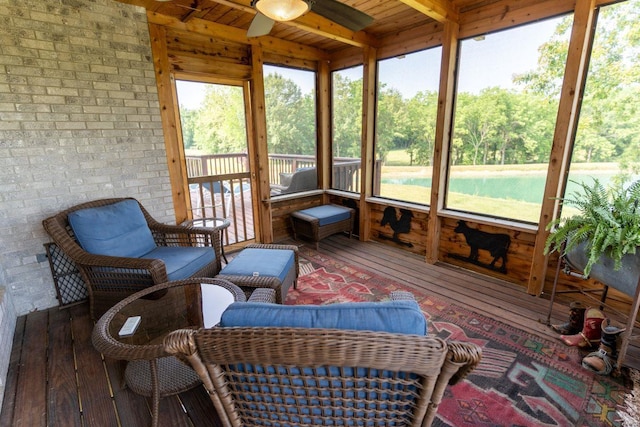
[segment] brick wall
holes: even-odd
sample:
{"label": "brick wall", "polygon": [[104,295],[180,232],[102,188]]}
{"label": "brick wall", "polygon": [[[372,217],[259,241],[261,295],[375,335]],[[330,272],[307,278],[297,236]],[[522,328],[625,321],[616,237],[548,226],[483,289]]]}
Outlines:
{"label": "brick wall", "polygon": [[[110,0],[0,0],[0,274],[8,299],[16,309],[3,312],[0,322],[0,340],[3,344],[0,356],[0,368],[5,366],[8,355],[6,343],[12,340],[15,316],[58,305],[48,262],[42,261],[43,243],[50,241],[41,224],[43,219],[71,205],[96,198],[130,196],[138,198],[159,221],[173,220],[173,210],[145,10]],[[0,372],[3,385],[6,372]]]}
{"label": "brick wall", "polygon": [[0,394],[3,390],[16,316],[58,305],[47,260],[43,260],[44,243],[50,240],[41,225],[43,219],[69,206],[95,198],[130,196],[138,198],[159,221],[173,220],[173,210],[145,10],[110,0],[0,0],[0,289],[5,288],[0,316]]}
{"label": "brick wall", "polygon": [[66,207],[88,200],[116,196],[134,196],[160,221],[171,221],[173,210],[146,16],[143,9],[108,0],[0,0],[0,151],[0,265],[5,272],[7,292],[11,294],[18,315],[57,305],[51,274],[47,262],[38,262],[36,257],[44,252],[43,243],[49,240],[41,224],[43,219]]}

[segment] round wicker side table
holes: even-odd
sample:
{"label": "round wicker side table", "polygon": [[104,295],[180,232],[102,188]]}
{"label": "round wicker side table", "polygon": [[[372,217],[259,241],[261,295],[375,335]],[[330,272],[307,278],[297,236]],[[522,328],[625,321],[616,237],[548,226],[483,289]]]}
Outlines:
{"label": "round wicker side table", "polygon": [[[124,376],[127,384],[133,391],[139,394],[152,397],[152,423],[154,427],[158,425],[159,402],[161,398],[186,391],[200,384],[200,379],[192,369],[164,351],[163,340],[167,334],[177,329],[211,327],[217,324],[224,309],[233,302],[246,300],[244,292],[237,286],[227,280],[214,278],[191,278],[185,280],[169,282],[150,287],[126,298],[107,311],[97,322],[92,335],[92,341],[95,348],[106,356],[114,359],[128,361]],[[140,316],[140,320],[135,330],[127,334],[122,334],[122,329],[127,319]]]}

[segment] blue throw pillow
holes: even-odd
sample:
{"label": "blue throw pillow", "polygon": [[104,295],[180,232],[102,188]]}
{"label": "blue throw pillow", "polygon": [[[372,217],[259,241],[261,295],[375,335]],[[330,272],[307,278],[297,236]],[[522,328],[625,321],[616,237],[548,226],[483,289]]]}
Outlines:
{"label": "blue throw pillow", "polygon": [[427,322],[417,302],[412,300],[395,301],[347,303],[321,305],[283,305],[267,303],[257,303],[243,302],[231,304],[223,313],[220,325],[228,327],[236,326],[243,327],[292,327],[364,330],[404,334],[427,335]]}
{"label": "blue throw pillow", "polygon": [[70,213],[68,219],[72,229],[81,247],[88,252],[94,254],[124,257],[140,257],[156,248],[155,242],[137,200],[128,199],[112,204],[99,207],[83,209]]}

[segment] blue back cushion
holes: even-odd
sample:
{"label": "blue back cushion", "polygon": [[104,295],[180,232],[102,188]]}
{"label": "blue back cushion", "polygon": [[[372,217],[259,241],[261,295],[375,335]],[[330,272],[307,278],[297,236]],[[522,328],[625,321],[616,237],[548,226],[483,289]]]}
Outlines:
{"label": "blue back cushion", "polygon": [[346,208],[334,205],[324,205],[302,210],[300,212],[318,219],[319,221],[319,226],[327,225],[344,220],[349,219],[351,215],[351,211]]}
{"label": "blue back cushion", "polygon": [[71,227],[81,247],[88,252],[94,254],[124,257],[140,257],[156,248],[152,235],[137,200],[128,199],[109,205],[79,210],[69,214],[68,219]]}
{"label": "blue back cushion", "polygon": [[229,275],[252,276],[255,271],[261,276],[276,277],[283,283],[290,269],[294,267],[295,258],[293,250],[275,249],[251,248],[245,248],[236,255],[221,271],[219,275]]}
{"label": "blue back cushion", "polygon": [[221,326],[260,327],[292,327],[364,330],[405,334],[426,335],[427,331],[427,322],[416,301],[410,300],[394,301],[345,303],[322,305],[283,305],[267,303],[255,303],[243,302],[231,304],[222,315]]}

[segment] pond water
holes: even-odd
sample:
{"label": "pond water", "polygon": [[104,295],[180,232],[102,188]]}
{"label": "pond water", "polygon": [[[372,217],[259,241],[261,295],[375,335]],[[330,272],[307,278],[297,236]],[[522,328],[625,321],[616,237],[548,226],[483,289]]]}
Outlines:
{"label": "pond water", "polygon": [[[501,199],[515,200],[541,204],[546,180],[546,176],[540,174],[522,175],[515,175],[497,174],[493,176],[454,177],[449,182],[449,191],[457,193]],[[613,175],[609,172],[596,172],[587,174],[571,174],[567,187],[566,195],[571,195],[581,187],[573,181],[584,182],[591,184],[593,178],[598,178],[602,184],[606,186]],[[431,187],[431,178],[382,178],[382,183]]]}

